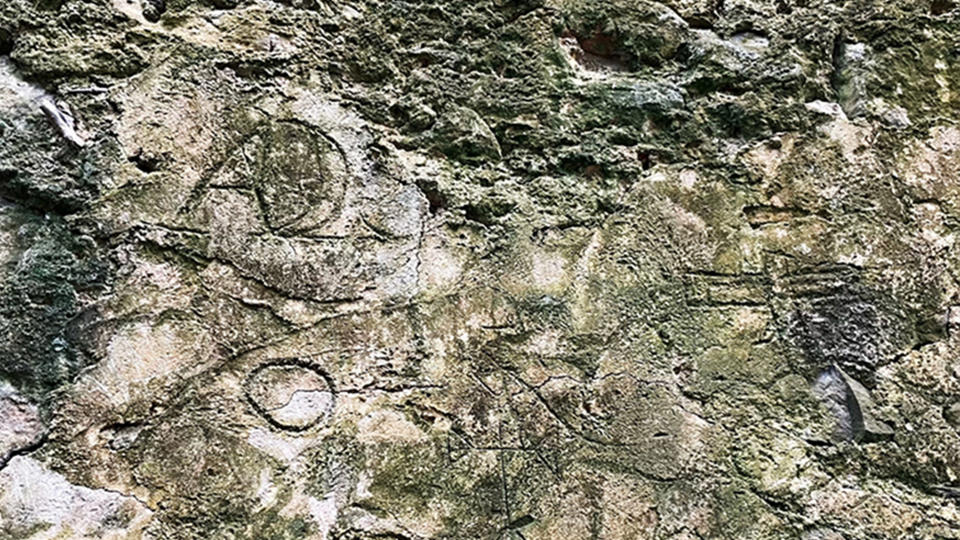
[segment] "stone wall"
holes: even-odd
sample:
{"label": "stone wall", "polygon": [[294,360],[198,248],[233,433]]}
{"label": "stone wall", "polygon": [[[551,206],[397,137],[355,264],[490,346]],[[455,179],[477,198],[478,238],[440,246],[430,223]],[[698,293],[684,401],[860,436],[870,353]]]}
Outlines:
{"label": "stone wall", "polygon": [[955,245],[960,218],[960,11],[950,0],[1,0],[0,5],[0,539],[514,539],[960,539],[960,261]]}

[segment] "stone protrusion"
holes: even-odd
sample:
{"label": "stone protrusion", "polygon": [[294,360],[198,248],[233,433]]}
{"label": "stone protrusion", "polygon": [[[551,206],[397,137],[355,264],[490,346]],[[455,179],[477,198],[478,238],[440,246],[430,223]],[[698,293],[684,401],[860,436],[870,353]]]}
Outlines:
{"label": "stone protrusion", "polygon": [[876,407],[867,389],[861,384],[834,365],[821,372],[813,386],[813,392],[836,419],[835,439],[839,440],[871,442],[891,438],[894,433],[892,428],[876,416]]}

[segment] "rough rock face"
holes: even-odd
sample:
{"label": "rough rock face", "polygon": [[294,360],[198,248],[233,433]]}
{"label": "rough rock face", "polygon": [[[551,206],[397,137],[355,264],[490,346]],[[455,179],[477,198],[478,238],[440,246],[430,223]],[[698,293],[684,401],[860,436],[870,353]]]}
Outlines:
{"label": "rough rock face", "polygon": [[0,539],[876,539],[960,538],[960,263],[955,246],[960,214],[960,8],[948,0],[3,0],[0,4]]}

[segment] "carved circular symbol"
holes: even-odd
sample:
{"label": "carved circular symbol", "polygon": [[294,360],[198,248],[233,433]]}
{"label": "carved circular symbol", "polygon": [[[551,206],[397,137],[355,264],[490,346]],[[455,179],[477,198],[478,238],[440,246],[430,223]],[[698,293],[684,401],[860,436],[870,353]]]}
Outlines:
{"label": "carved circular symbol", "polygon": [[326,421],[332,412],[334,395],[331,385],[326,376],[316,368],[297,361],[286,361],[265,364],[252,371],[245,382],[245,390],[248,399],[256,411],[274,426],[283,429],[295,431],[302,431]]}
{"label": "carved circular symbol", "polygon": [[263,217],[271,229],[310,230],[332,219],[339,210],[344,194],[345,183],[348,173],[346,161],[339,148],[332,139],[309,127],[291,122],[277,122],[269,125],[259,131],[248,143],[254,146],[246,152],[255,158],[253,165],[253,184],[262,205]]}

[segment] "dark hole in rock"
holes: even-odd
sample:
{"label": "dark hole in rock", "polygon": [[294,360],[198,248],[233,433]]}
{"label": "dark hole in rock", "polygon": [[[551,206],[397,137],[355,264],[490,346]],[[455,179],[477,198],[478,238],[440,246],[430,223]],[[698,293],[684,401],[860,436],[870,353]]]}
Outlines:
{"label": "dark hole in rock", "polygon": [[944,419],[954,428],[960,430],[960,400],[944,407],[943,414]]}
{"label": "dark hole in rock", "polygon": [[142,12],[144,17],[147,21],[154,22],[159,21],[161,17],[166,10],[166,0],[142,0]]}
{"label": "dark hole in rock", "polygon": [[571,49],[574,59],[588,70],[595,71],[609,70],[614,71],[628,71],[633,57],[623,48],[620,38],[616,34],[605,32],[598,28],[591,31],[580,34],[573,33],[566,31],[560,43],[572,43],[573,39],[577,42]]}
{"label": "dark hole in rock", "polygon": [[35,3],[36,8],[42,11],[59,11],[63,3],[63,0],[40,0]]}
{"label": "dark hole in rock", "polygon": [[593,34],[587,37],[577,36],[577,40],[582,49],[587,52],[595,55],[607,58],[614,57],[617,53],[619,47],[617,37],[611,34],[599,31],[595,31]]}
{"label": "dark hole in rock", "polygon": [[584,153],[575,153],[562,157],[560,161],[560,167],[565,171],[574,174],[580,173],[588,167],[596,164],[592,156]]}
{"label": "dark hole in rock", "polygon": [[157,171],[160,168],[162,161],[160,157],[150,153],[145,152],[141,149],[134,155],[129,157],[128,160],[136,165],[138,169],[145,173],[149,173]]}
{"label": "dark hole in rock", "polygon": [[0,27],[0,55],[8,55],[12,53],[14,45],[13,37],[12,32],[7,29]]}
{"label": "dark hole in rock", "polygon": [[934,15],[940,15],[952,10],[956,7],[956,3],[951,0],[934,0],[931,5],[930,12]]}
{"label": "dark hole in rock", "polygon": [[654,162],[653,156],[650,152],[641,150],[639,151],[637,156],[643,170],[647,170],[651,168]]}
{"label": "dark hole in rock", "polygon": [[960,487],[956,486],[938,485],[930,486],[929,490],[933,493],[937,495],[942,497],[956,499],[960,499]]}
{"label": "dark hole in rock", "polygon": [[320,8],[321,4],[315,0],[284,0],[282,3],[289,5],[295,8],[302,9],[307,9],[312,10]]}
{"label": "dark hole in rock", "polygon": [[490,226],[496,224],[498,220],[510,212],[513,208],[513,204],[505,202],[489,201],[481,201],[480,203],[474,204],[469,204],[464,207],[465,217],[470,220],[485,225]]}
{"label": "dark hole in rock", "polygon": [[532,524],[535,520],[531,515],[524,515],[520,517],[513,520],[508,524],[507,529],[519,529],[528,525]]}
{"label": "dark hole in rock", "polygon": [[616,131],[608,136],[608,143],[613,146],[633,146],[638,143],[638,139],[633,132]]}
{"label": "dark hole in rock", "polygon": [[135,442],[145,427],[143,424],[133,423],[119,423],[106,426],[101,430],[101,434],[108,442],[108,447],[115,451],[122,451],[131,447]]}
{"label": "dark hole in rock", "polygon": [[443,195],[439,190],[436,185],[420,185],[421,189],[428,202],[430,214],[435,214],[446,207],[446,202]]}
{"label": "dark hole in rock", "polygon": [[684,19],[692,29],[706,30],[710,30],[714,28],[714,22],[711,17],[704,15],[692,15]]}

